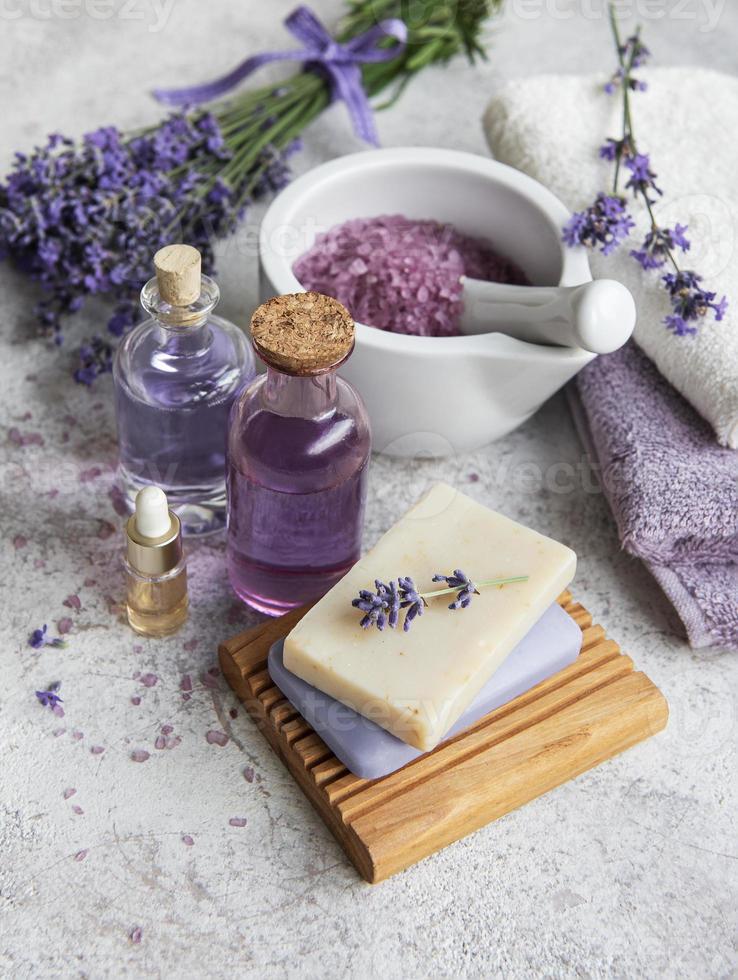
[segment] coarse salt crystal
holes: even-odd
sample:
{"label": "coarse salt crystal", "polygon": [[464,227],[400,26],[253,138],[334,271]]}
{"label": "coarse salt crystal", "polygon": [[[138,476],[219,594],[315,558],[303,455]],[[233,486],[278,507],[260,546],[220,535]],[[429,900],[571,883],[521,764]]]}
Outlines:
{"label": "coarse salt crystal", "polygon": [[349,220],[318,236],[313,246],[294,263],[293,272],[304,287],[336,298],[346,306],[357,321],[377,328],[405,334],[440,336],[458,335],[460,318],[463,308],[462,276],[505,283],[528,284],[525,275],[513,262],[496,252],[484,241],[463,234],[450,225],[428,220],[413,220],[399,214]]}

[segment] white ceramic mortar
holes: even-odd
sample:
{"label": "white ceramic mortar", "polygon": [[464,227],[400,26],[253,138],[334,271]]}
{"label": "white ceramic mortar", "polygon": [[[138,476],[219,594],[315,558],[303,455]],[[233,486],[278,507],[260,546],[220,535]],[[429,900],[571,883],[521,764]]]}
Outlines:
{"label": "white ceramic mortar", "polygon": [[[339,158],[302,175],[277,196],[265,215],[260,232],[262,298],[303,290],[292,271],[292,263],[313,244],[316,234],[348,219],[392,214],[451,223],[460,231],[484,239],[519,265],[534,285],[575,285],[592,280],[586,255],[582,248],[570,249],[561,242],[561,229],[570,214],[564,205],[537,181],[507,166],[481,156],[445,149],[415,147],[367,151]],[[357,323],[355,351],[341,372],[362,394],[371,417],[375,450],[397,456],[445,456],[472,450],[501,437],[526,420],[555,392],[596,355],[584,350],[527,343],[498,333],[453,337],[419,337],[396,334]]]}

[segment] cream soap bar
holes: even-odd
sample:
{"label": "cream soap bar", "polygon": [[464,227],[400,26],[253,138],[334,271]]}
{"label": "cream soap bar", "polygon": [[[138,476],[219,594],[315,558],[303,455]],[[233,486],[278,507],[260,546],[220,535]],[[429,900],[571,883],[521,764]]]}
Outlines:
{"label": "cream soap bar", "polygon": [[[359,562],[302,619],[284,641],[284,664],[289,671],[383,727],[410,745],[425,751],[432,749],[457,720],[498,667],[571,581],[576,569],[576,556],[569,548],[480,505],[448,485],[439,482],[401,518]],[[350,604],[361,588],[373,588],[374,581],[410,575],[421,593],[440,588],[431,581],[434,573],[448,574],[459,567],[475,581],[529,575],[527,582],[480,589],[468,608],[452,612],[446,607],[454,595],[432,599],[408,632],[398,629],[360,629],[361,613]]]}

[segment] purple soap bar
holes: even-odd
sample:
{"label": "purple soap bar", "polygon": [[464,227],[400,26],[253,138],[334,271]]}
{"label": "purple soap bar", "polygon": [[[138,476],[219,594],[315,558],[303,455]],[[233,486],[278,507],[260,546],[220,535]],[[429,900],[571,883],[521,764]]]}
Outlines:
{"label": "purple soap bar", "polygon": [[[268,669],[273,682],[350,771],[363,778],[374,779],[388,775],[424,754],[353,710],[310,685],[286,669],[283,662],[283,640],[271,646],[268,657]],[[460,732],[491,711],[510,701],[573,662],[581,649],[582,633],[574,621],[555,603],[544,614],[493,675],[445,737],[444,741]]]}

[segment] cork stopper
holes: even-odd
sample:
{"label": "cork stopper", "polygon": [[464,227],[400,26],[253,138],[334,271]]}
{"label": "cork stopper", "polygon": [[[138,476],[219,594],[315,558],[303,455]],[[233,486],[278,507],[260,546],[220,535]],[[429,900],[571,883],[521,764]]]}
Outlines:
{"label": "cork stopper", "polygon": [[174,244],[163,247],[154,255],[154,264],[160,296],[163,301],[175,307],[186,307],[197,301],[201,293],[201,256],[197,249],[185,244]]}
{"label": "cork stopper", "polygon": [[354,343],[354,322],[347,309],[335,299],[316,292],[311,291],[274,297],[258,307],[252,316],[251,327],[252,340],[257,353],[270,365],[289,374],[303,376],[318,374],[339,364],[350,354]]}

